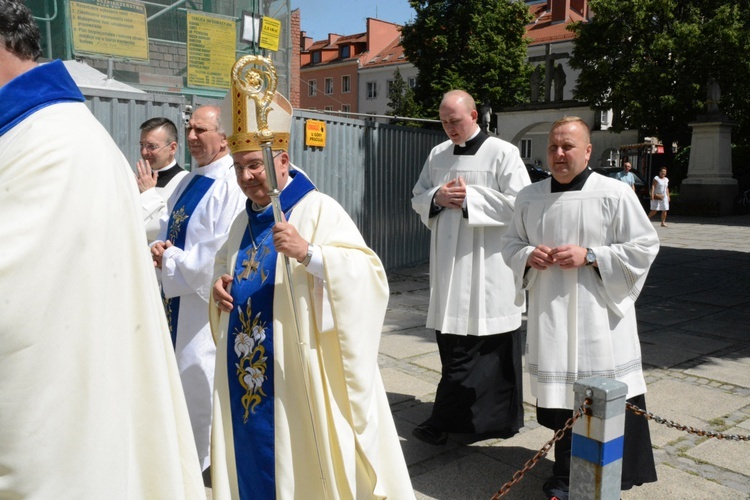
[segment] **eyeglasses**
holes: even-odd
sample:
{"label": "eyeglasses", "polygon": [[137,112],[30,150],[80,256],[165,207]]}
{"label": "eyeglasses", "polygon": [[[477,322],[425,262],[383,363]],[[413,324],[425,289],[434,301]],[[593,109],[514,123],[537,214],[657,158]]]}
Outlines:
{"label": "eyeglasses", "polygon": [[139,148],[141,149],[145,149],[150,152],[155,152],[168,146],[172,143],[171,142],[161,146],[151,143],[139,143]]}
{"label": "eyeglasses", "polygon": [[260,174],[265,168],[265,163],[261,160],[257,160],[243,166],[237,163],[233,165],[237,174],[241,174],[247,171],[254,175]]}
{"label": "eyeglasses", "polygon": [[[234,167],[237,174],[242,174],[246,171],[249,171],[252,175],[257,175],[264,171],[265,165],[262,159],[258,159],[252,161],[246,165],[241,165],[238,163],[234,163],[233,167]],[[283,152],[279,152],[272,157],[275,159]]]}

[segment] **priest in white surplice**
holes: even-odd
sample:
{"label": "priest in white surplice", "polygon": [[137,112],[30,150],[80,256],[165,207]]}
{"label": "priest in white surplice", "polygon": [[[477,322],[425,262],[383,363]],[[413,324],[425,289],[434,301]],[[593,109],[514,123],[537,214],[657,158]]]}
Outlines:
{"label": "priest in white surplice", "polygon": [[188,172],[179,165],[175,158],[178,147],[176,125],[170,120],[163,117],[155,117],[143,122],[140,127],[140,149],[141,159],[136,164],[136,180],[139,188],[147,237],[148,242],[155,241],[159,234],[161,219],[166,216],[168,200],[179,184],[181,180]]}
{"label": "priest in white surplice", "polygon": [[440,106],[440,118],[449,139],[432,150],[413,190],[412,207],[431,231],[430,262],[430,300],[426,327],[435,329],[442,365],[442,373],[430,418],[414,429],[413,434],[420,440],[436,445],[445,444],[450,432],[475,434],[477,439],[484,437],[510,437],[523,426],[521,347],[518,329],[522,323],[523,297],[513,286],[513,275],[500,254],[500,241],[512,218],[516,193],[531,182],[516,146],[483,133],[477,124],[477,111],[474,99],[464,91],[456,90],[446,93]]}
{"label": "priest in white surplice", "polygon": [[245,198],[236,181],[219,108],[214,106],[202,106],[195,110],[189,122],[187,139],[191,155],[197,164],[188,175],[183,178],[168,202],[167,216],[162,219],[160,237],[150,248],[161,282],[167,318],[187,401],[199,456],[204,471],[208,466],[215,349],[208,322],[208,305],[215,254],[226,240],[231,223],[244,206]]}
{"label": "priest in white surplice", "polygon": [[190,423],[151,261],[148,256],[138,196],[131,168],[112,138],[87,108],[83,95],[60,60],[38,65],[35,61],[41,54],[39,30],[23,0],[0,0],[0,199],[0,290],[0,498],[33,500],[114,499],[206,499]]}
{"label": "priest in white surplice", "polygon": [[[547,150],[551,178],[527,187],[518,194],[512,226],[503,240],[503,256],[514,271],[519,289],[528,290],[529,300],[526,362],[530,375],[532,395],[537,398],[537,420],[546,427],[558,430],[572,414],[574,398],[573,385],[576,380],[596,375],[615,379],[628,385],[628,401],[644,409],[646,386],[642,372],[639,340],[634,306],[659,247],[657,235],[632,189],[624,183],[592,172],[587,166],[592,150],[588,125],[577,117],[566,117],[551,126]],[[621,489],[657,480],[647,420],[626,411]],[[556,443],[553,476],[543,486],[548,497],[566,498],[569,478],[571,433],[568,429],[564,438]]]}

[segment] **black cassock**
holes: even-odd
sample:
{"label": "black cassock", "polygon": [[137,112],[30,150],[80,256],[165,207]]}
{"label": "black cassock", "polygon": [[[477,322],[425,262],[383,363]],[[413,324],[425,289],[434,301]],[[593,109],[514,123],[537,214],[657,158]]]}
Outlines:
{"label": "black cassock", "polygon": [[442,376],[438,386],[431,417],[421,425],[427,425],[443,432],[456,433],[481,434],[482,438],[499,437],[505,438],[513,436],[523,425],[522,362],[522,351],[523,337],[520,330],[489,336],[462,336],[435,332],[442,364]]}

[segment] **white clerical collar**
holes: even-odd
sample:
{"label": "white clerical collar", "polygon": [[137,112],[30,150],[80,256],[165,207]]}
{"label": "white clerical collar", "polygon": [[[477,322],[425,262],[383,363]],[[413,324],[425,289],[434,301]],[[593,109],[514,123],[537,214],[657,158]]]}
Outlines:
{"label": "white clerical collar", "polygon": [[172,162],[167,165],[161,169],[157,170],[157,172],[165,172],[176,165],[177,163],[176,159],[173,159]]}
{"label": "white clerical collar", "polygon": [[474,138],[478,135],[481,129],[477,126],[475,132],[463,143],[457,145],[460,147],[466,147],[466,143],[473,139]]}

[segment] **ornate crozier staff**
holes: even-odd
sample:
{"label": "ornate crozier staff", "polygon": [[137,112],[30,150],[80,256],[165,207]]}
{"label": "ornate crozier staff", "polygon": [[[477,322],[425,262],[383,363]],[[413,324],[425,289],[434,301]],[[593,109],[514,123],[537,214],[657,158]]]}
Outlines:
{"label": "ornate crozier staff", "polygon": [[[277,74],[270,58],[254,55],[245,55],[234,64],[232,71],[232,79],[238,88],[232,87],[231,92],[241,92],[255,102],[256,119],[262,154],[275,222],[282,222],[282,212],[272,150],[274,141],[288,142],[288,137],[280,138],[268,127],[268,114],[276,92],[277,82]],[[326,498],[330,497],[319,446],[318,433],[310,396],[309,365],[307,354],[308,347],[302,339],[297,307],[293,289],[291,264],[287,255],[282,254],[285,263],[287,291],[292,309],[299,358],[302,369],[309,414],[318,460],[320,476]],[[234,95],[233,102],[240,96]],[[234,115],[232,121],[238,118]]]}

